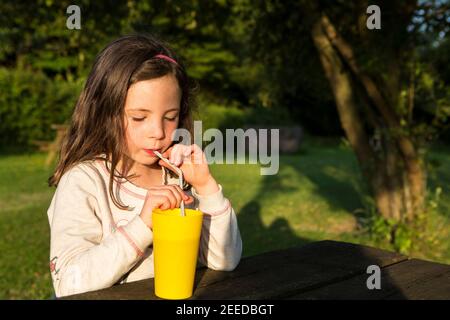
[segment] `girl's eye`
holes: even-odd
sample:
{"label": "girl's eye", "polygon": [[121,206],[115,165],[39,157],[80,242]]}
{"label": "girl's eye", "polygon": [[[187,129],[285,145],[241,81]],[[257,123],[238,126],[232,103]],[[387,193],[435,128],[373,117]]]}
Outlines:
{"label": "girl's eye", "polygon": [[143,121],[145,118],[144,117],[140,118],[136,118],[132,117],[132,120],[136,121],[140,122],[138,121]]}
{"label": "girl's eye", "polygon": [[178,117],[176,116],[172,118],[166,117],[165,118],[166,120],[171,121],[173,121]]}

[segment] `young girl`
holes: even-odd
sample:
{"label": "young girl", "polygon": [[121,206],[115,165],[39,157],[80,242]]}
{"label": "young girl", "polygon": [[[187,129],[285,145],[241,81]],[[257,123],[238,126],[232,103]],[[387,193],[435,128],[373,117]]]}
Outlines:
{"label": "young girl", "polygon": [[[192,131],[190,105],[190,82],[181,63],[169,48],[153,37],[141,35],[133,35],[120,38],[110,44],[98,55],[74,110],[69,130],[61,148],[60,158],[55,171],[48,184],[57,187],[48,211],[51,233],[50,266],[54,288],[57,297],[105,288],[117,284],[153,277],[152,230],[151,213],[154,208],[166,209],[179,207],[182,199],[188,208],[197,208],[204,213],[204,217],[199,254],[199,263],[215,270],[233,270],[241,258],[242,244],[235,214],[228,199],[224,197],[222,188],[210,173],[205,157],[200,147],[175,144],[171,139],[176,128],[182,128]],[[186,184],[183,191],[178,185],[178,180],[165,163],[155,156],[154,150],[158,151],[182,170]],[[195,158],[203,161],[187,161]]]}

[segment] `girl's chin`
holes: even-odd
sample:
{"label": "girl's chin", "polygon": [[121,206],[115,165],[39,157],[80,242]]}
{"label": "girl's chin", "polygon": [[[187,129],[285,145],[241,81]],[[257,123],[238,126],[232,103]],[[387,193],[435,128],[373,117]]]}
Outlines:
{"label": "girl's chin", "polygon": [[155,165],[158,163],[159,159],[160,158],[155,157],[145,156],[141,157],[143,156],[139,157],[137,157],[133,160],[136,160],[134,161],[142,165]]}

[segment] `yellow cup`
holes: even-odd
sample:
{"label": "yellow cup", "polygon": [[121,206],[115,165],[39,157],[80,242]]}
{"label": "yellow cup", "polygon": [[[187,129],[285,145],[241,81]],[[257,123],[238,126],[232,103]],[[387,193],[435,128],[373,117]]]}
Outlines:
{"label": "yellow cup", "polygon": [[185,216],[181,216],[179,207],[174,209],[166,210],[154,209],[152,214],[153,232],[154,277],[155,291],[156,296],[166,299],[185,299],[192,296],[200,239],[202,225],[203,215],[201,211],[189,209],[185,209]]}

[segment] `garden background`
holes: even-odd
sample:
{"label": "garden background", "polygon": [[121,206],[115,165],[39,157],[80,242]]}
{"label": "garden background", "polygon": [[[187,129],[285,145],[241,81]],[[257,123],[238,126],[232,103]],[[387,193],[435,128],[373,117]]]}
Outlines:
{"label": "garden background", "polygon": [[[46,212],[55,190],[46,185],[55,163],[46,166],[47,153],[37,149],[36,141],[52,141],[56,134],[51,124],[66,124],[97,53],[112,39],[134,32],[147,32],[162,38],[176,50],[187,67],[188,73],[198,84],[195,119],[203,121],[203,128],[242,128],[246,127],[289,128],[302,127],[298,148],[281,153],[279,174],[261,177],[258,165],[212,164],[211,170],[232,203],[237,214],[244,244],[244,256],[325,239],[353,242],[405,253],[413,257],[450,264],[450,134],[448,120],[450,113],[450,10],[448,1],[279,1],[275,0],[117,1],[63,1],[37,0],[32,3],[19,1],[1,1],[0,9],[0,299],[47,299],[53,295],[49,269],[49,228]],[[66,24],[71,14],[65,11],[72,3],[80,7],[81,29],[69,29]],[[368,21],[377,11],[366,12],[373,3],[380,9],[380,29],[370,29]]]}

